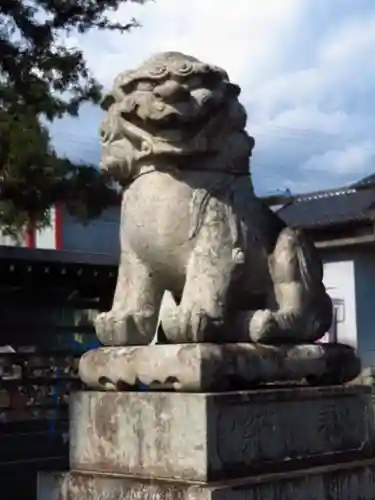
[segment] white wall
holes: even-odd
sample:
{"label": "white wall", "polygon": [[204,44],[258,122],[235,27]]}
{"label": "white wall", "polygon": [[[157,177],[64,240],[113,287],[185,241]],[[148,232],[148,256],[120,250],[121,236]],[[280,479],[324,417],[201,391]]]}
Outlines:
{"label": "white wall", "polygon": [[36,248],[47,249],[56,249],[56,210],[54,206],[50,211],[50,226],[46,227],[39,231],[36,231],[35,238],[35,244]]}
{"label": "white wall", "polygon": [[6,236],[0,232],[0,245],[5,246],[11,246],[34,247],[44,249],[56,249],[56,212],[54,206],[50,211],[50,224],[49,226],[37,231],[36,230],[32,231],[33,236],[34,237],[30,239],[27,235],[26,230],[24,235],[20,235],[17,240],[9,236]]}
{"label": "white wall", "polygon": [[338,342],[347,344],[355,348],[358,346],[357,337],[356,304],[355,271],[354,259],[348,259],[346,260],[328,261],[324,262],[324,283],[331,298],[339,302],[337,313],[337,338]]}

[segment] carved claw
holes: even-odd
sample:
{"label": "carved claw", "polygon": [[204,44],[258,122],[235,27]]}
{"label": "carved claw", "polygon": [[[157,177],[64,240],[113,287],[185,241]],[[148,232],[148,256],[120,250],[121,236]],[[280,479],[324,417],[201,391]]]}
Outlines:
{"label": "carved claw", "polygon": [[96,318],[94,323],[97,336],[101,343],[105,345],[117,345],[116,339],[118,336],[116,331],[116,327],[115,318],[112,312],[100,313]]}
{"label": "carved claw", "polygon": [[261,343],[274,342],[280,335],[280,328],[277,321],[274,313],[267,309],[265,310],[258,310],[253,313],[250,320],[249,329],[250,337],[251,341],[257,343]]}
{"label": "carved claw", "polygon": [[122,311],[118,312],[113,310],[108,312],[102,313],[96,317],[95,324],[96,333],[98,338],[102,344],[115,346],[116,345],[128,346],[135,345],[145,345],[149,343],[149,339],[142,335],[138,329],[133,317],[131,314],[124,314]]}
{"label": "carved claw", "polygon": [[271,343],[275,344],[286,343],[314,342],[321,336],[318,330],[319,325],[314,314],[312,315],[300,310],[276,311],[274,312],[267,309],[265,310],[258,310],[252,313],[249,319],[249,333],[251,341],[259,343],[269,344]]}

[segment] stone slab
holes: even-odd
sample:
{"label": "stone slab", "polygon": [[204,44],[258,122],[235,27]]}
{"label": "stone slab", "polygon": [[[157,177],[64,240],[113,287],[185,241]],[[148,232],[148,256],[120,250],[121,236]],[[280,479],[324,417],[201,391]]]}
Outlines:
{"label": "stone slab", "polygon": [[374,455],[374,419],[370,388],[362,386],[320,388],[306,387],[224,393],[201,394],[166,392],[80,392],[72,395],[70,429],[70,469],[91,472],[128,474],[132,476],[206,482],[242,477],[261,472],[277,472],[348,460],[357,460]]}
{"label": "stone slab", "polygon": [[168,500],[289,500],[293,499],[306,500],[375,500],[375,459],[355,463],[337,464],[324,467],[316,467],[291,473],[261,475],[240,480],[211,485],[203,485],[161,481],[150,481],[127,477],[105,475],[85,474],[75,472],[67,473],[40,473],[38,484],[38,500]]}
{"label": "stone slab", "polygon": [[314,344],[277,346],[242,343],[230,344],[178,344],[129,347],[105,347],[89,351],[81,357],[79,370],[81,379],[88,387],[100,390],[126,390],[139,388],[141,383],[147,385],[152,390],[167,390],[202,392],[221,391],[232,389],[248,389],[261,383],[307,379],[310,383],[321,384],[328,384],[344,383],[357,377],[360,372],[360,362],[353,349],[347,346],[338,344]]}

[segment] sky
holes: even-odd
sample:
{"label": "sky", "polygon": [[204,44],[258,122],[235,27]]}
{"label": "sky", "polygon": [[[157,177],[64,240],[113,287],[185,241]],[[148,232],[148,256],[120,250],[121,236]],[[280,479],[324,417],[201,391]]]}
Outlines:
{"label": "sky", "polygon": [[[375,172],[375,0],[245,0],[151,0],[142,6],[134,3],[125,3],[112,17],[125,23],[134,16],[143,26],[126,34],[93,31],[83,36],[70,36],[66,41],[69,46],[82,48],[90,68],[107,90],[118,73],[136,66],[154,53],[162,51],[180,51],[225,68],[231,79],[242,87],[240,98],[248,113],[247,130],[256,140],[251,166],[255,188],[260,195],[288,189],[296,193],[341,187]],[[54,122],[51,127],[52,139],[58,153],[77,161],[98,164],[100,155],[98,131],[102,113],[96,106],[84,105],[78,118],[66,118]]]}

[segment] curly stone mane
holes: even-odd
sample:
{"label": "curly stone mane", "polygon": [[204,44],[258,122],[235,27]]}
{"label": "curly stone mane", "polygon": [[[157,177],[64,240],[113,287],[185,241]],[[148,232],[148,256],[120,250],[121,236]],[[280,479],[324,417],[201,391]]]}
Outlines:
{"label": "curly stone mane", "polygon": [[101,136],[102,152],[101,167],[121,182],[127,182],[136,176],[143,165],[152,164],[157,166],[161,159],[173,159],[174,167],[183,169],[187,158],[201,156],[200,168],[248,172],[250,155],[254,145],[254,139],[245,132],[246,112],[238,99],[240,88],[229,81],[227,73],[221,68],[201,62],[197,59],[177,52],[168,52],[155,55],[135,70],[122,73],[115,80],[112,91],[105,96],[101,107],[108,112],[101,126]]}

